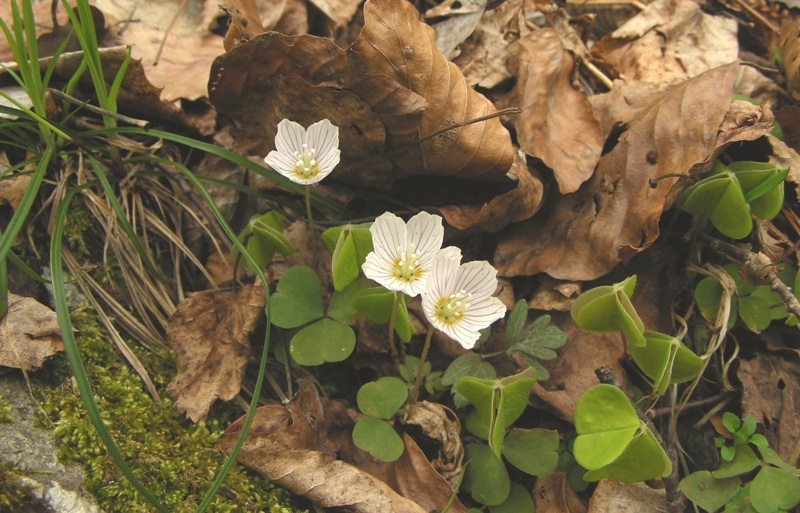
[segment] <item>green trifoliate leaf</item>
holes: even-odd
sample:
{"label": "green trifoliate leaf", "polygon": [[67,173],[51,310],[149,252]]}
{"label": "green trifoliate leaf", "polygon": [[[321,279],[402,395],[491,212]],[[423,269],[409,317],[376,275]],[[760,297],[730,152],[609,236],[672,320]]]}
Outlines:
{"label": "green trifoliate leaf", "polygon": [[735,239],[740,239],[749,235],[752,230],[752,222],[749,208],[745,200],[741,185],[735,175],[717,160],[711,176],[699,181],[686,189],[678,199],[678,207],[684,211],[710,219],[716,229],[725,235]]}
{"label": "green trifoliate leaf", "polygon": [[489,506],[502,504],[507,498],[510,492],[510,480],[504,463],[495,454],[489,446],[481,444],[465,444],[465,461],[469,462],[466,469],[462,483],[462,489],[470,493],[473,499],[481,503]]}
{"label": "green trifoliate leaf", "polygon": [[664,394],[669,384],[685,382],[695,378],[703,368],[703,360],[695,354],[680,341],[673,337],[656,332],[645,331],[644,335],[647,343],[644,347],[631,346],[628,350],[631,356],[644,373],[654,381],[654,391],[660,395]]}
{"label": "green trifoliate leaf", "polygon": [[391,425],[385,421],[374,417],[367,416],[360,419],[356,424],[353,430],[352,436],[354,444],[359,448],[365,451],[377,459],[386,462],[391,462],[397,460],[402,454],[404,450],[404,446],[403,441]]}
{"label": "green trifoliate leaf", "polygon": [[680,491],[695,504],[708,511],[716,511],[724,506],[736,493],[739,489],[741,483],[740,479],[735,477],[723,479],[718,479],[712,476],[710,472],[706,470],[702,470],[689,475],[680,481]]}
{"label": "green trifoliate leaf", "polygon": [[526,429],[512,428],[508,433],[504,441],[503,454],[510,463],[522,471],[535,476],[544,476],[552,474],[557,468],[559,457],[558,451],[559,445],[559,436],[557,431],[542,429]]}
{"label": "green trifoliate leaf", "polygon": [[314,366],[332,362],[339,362],[345,360],[354,351],[356,338],[352,328],[330,319],[324,318],[304,328],[294,335],[290,343],[290,353],[296,362],[305,366]]}
{"label": "green trifoliate leaf", "polygon": [[644,325],[630,301],[636,282],[636,276],[634,275],[619,283],[609,286],[597,287],[581,294],[573,303],[571,307],[571,315],[581,329],[594,333],[622,331],[629,344],[643,346],[645,342],[643,335]]}
{"label": "green trifoliate leaf", "polygon": [[271,295],[269,299],[271,323],[281,328],[289,329],[301,326],[323,316],[323,305],[319,280],[316,274],[312,269],[302,266],[296,266],[287,270],[281,278],[277,286],[276,292]]}
{"label": "green trifoliate leaf", "polygon": [[382,419],[390,419],[406,401],[408,394],[408,389],[403,381],[395,377],[390,376],[386,376],[375,381],[364,384],[359,390],[357,396],[358,407],[364,414]]}

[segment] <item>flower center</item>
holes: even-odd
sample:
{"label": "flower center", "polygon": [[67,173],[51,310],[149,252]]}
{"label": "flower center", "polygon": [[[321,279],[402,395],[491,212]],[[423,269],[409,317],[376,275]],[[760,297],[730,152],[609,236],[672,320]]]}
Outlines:
{"label": "flower center", "polygon": [[440,299],[437,305],[436,314],[439,319],[446,324],[453,324],[457,322],[462,318],[464,313],[470,306],[469,300],[472,294],[462,290],[456,293]]}
{"label": "flower center", "polygon": [[317,176],[319,172],[319,168],[315,159],[316,150],[312,148],[310,150],[307,144],[302,144],[303,151],[302,153],[295,151],[294,156],[296,160],[295,169],[295,173],[299,178],[307,180]]}
{"label": "flower center", "polygon": [[395,260],[394,264],[393,273],[395,278],[407,282],[413,282],[420,278],[422,273],[421,265],[418,258],[418,254],[414,251],[415,247],[415,243],[409,243],[404,252],[401,247],[397,247],[396,249],[400,256]]}

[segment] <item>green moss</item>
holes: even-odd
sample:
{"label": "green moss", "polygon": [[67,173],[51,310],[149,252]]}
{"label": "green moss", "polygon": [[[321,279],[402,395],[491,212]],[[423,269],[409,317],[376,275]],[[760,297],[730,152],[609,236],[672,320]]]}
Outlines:
{"label": "green moss", "polygon": [[9,464],[5,463],[0,463],[0,512],[18,512],[23,511],[31,513],[52,513],[52,509],[47,504],[35,497],[31,489],[22,482],[17,470]]}
{"label": "green moss", "polygon": [[13,421],[11,414],[11,407],[0,395],[0,423],[9,423]]}
{"label": "green moss", "polygon": [[[88,309],[81,309],[74,314],[73,322],[80,331],[79,347],[102,415],[123,456],[145,486],[166,506],[177,513],[194,511],[224,461],[224,456],[216,448],[217,439],[231,419],[211,419],[194,425],[177,412],[166,394],[162,394],[163,406],[158,406],[146,392],[138,375],[129,368]],[[45,413],[56,423],[55,432],[64,460],[81,462],[87,471],[86,486],[97,498],[103,509],[120,513],[149,511],[153,510],[129,484],[107,452],[86,414],[74,381],[67,379],[55,387],[50,383],[39,388]],[[230,472],[222,489],[208,511],[221,512],[246,511],[251,512],[288,513],[299,510],[290,493],[272,484],[237,464]],[[174,374],[174,363],[167,355],[138,350],[138,354],[159,390],[163,390]],[[54,375],[66,375],[62,362],[51,366]]]}

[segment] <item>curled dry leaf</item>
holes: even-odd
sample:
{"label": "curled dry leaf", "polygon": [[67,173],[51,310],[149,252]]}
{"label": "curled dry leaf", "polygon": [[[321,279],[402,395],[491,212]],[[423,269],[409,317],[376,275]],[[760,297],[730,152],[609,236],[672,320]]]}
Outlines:
{"label": "curled dry leaf", "polygon": [[[352,86],[382,118],[386,124],[389,145],[395,164],[408,174],[428,174],[485,180],[498,180],[509,170],[513,160],[513,149],[509,135],[497,117],[449,130],[420,144],[420,140],[453,125],[492,114],[496,111],[489,100],[469,87],[457,66],[449,61],[436,49],[434,29],[419,21],[419,14],[410,2],[399,2],[395,0],[367,0],[364,7],[365,27],[348,52],[358,71]],[[418,121],[395,127],[394,121],[413,118],[414,110],[408,111],[417,102]],[[375,89],[376,79],[393,89]],[[399,89],[401,94],[389,97]]]}
{"label": "curled dry leaf", "polygon": [[650,246],[659,235],[658,222],[663,211],[672,205],[676,195],[672,188],[678,178],[659,178],[656,187],[650,187],[650,181],[671,173],[685,173],[706,165],[725,145],[735,140],[751,140],[767,133],[772,121],[770,112],[758,106],[758,111],[742,110],[741,102],[730,102],[730,92],[737,72],[738,62],[716,69],[673,87],[655,101],[621,134],[615,148],[600,159],[596,173],[577,192],[557,198],[547,221],[529,220],[512,229],[498,244],[494,262],[502,276],[529,275],[545,272],[556,278],[568,280],[591,280],[606,274],[615,266]]}
{"label": "curled dry leaf", "polygon": [[505,193],[497,195],[488,202],[480,206],[474,205],[458,206],[454,205],[438,207],[439,211],[450,226],[463,230],[476,226],[488,232],[497,232],[510,223],[522,221],[531,217],[541,208],[544,191],[544,187],[538,173],[533,169],[528,167],[524,156],[518,152],[508,174],[517,184],[515,188]]}
{"label": "curled dry leaf", "polygon": [[[256,410],[253,423],[237,459],[244,465],[295,493],[306,497],[323,507],[347,508],[358,513],[424,513],[431,510],[441,511],[452,494],[452,490],[430,465],[422,452],[409,437],[404,436],[405,452],[398,461],[391,463],[379,463],[352,444],[351,435],[354,412],[347,410],[342,402],[321,401],[313,384],[302,380],[296,398],[286,406],[276,405],[263,406]],[[229,453],[241,431],[243,418],[232,424],[219,440],[220,449]],[[456,499],[448,511],[466,513],[466,508]],[[351,462],[334,459],[333,455],[338,451]],[[350,463],[363,464],[370,468],[364,470]]]}
{"label": "curled dry leaf", "polygon": [[166,334],[168,344],[175,354],[178,373],[166,390],[175,401],[176,408],[181,412],[185,412],[192,421],[196,422],[206,417],[211,406],[217,399],[230,400],[238,393],[250,353],[249,335],[263,317],[266,296],[260,283],[243,287],[237,292],[226,290],[212,290],[196,293],[181,302],[171,318]]}
{"label": "curled dry leaf", "polygon": [[[246,42],[262,32],[262,25],[258,9],[255,0],[222,0],[219,4],[219,8],[223,10],[230,18],[229,26],[223,41],[225,51],[229,51],[234,48]],[[285,4],[285,0],[281,3]]]}
{"label": "curled dry leaf", "polygon": [[31,298],[8,293],[8,310],[0,323],[0,367],[18,368],[28,371],[34,371],[40,368],[46,359],[57,352],[64,350],[56,314],[48,307]]}
{"label": "curled dry leaf", "polygon": [[800,100],[800,25],[797,21],[787,20],[782,23],[779,38],[779,47],[783,61],[783,66],[787,81],[786,88],[796,100]]}
{"label": "curled dry leaf", "polygon": [[562,194],[574,192],[591,176],[600,157],[604,141],[599,123],[594,117],[589,99],[571,86],[574,60],[562,44],[561,39],[555,29],[546,28],[532,33],[520,40],[518,84],[520,105],[523,111],[515,120],[520,148],[529,155],[539,158],[552,169]]}
{"label": "curled dry leaf", "polygon": [[436,445],[436,456],[431,463],[440,475],[445,478],[452,488],[457,488],[463,469],[464,450],[460,434],[461,430],[461,425],[456,413],[449,408],[441,404],[427,401],[420,401],[414,405],[405,421],[406,425],[418,426],[424,436],[434,441]]}

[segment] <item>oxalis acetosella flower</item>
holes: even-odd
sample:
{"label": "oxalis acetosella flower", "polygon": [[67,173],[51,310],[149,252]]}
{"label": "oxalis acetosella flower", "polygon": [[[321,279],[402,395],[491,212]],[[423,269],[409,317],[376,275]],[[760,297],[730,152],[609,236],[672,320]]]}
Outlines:
{"label": "oxalis acetosella flower", "polygon": [[504,317],[506,310],[505,305],[493,295],[497,287],[496,269],[486,261],[475,261],[461,264],[461,253],[458,248],[449,247],[436,254],[433,259],[426,289],[422,296],[422,307],[426,317],[433,327],[441,331],[467,349],[472,349],[480,336],[479,331],[486,328],[496,321]]}
{"label": "oxalis acetosella flower", "polygon": [[340,160],[339,139],[339,129],[326,118],[309,126],[307,130],[297,123],[284,118],[277,126],[277,134],[275,138],[275,149],[268,154],[264,160],[272,169],[296,183],[303,185],[311,185],[319,182],[331,173]]}
{"label": "oxalis acetosella flower", "polygon": [[378,217],[370,228],[374,250],[368,254],[362,268],[366,277],[377,282],[385,288],[411,296],[417,296],[425,290],[433,257],[440,250],[443,240],[444,231],[441,217],[423,211],[410,218],[407,224],[394,214],[387,212]]}
{"label": "oxalis acetosella flower", "polygon": [[340,160],[339,139],[339,129],[326,118],[309,126],[307,130],[297,123],[284,118],[277,126],[277,132],[274,142],[276,148],[265,157],[265,163],[278,173],[298,184],[305,185],[305,199],[309,229],[309,237],[313,240],[314,231],[311,207],[310,186],[319,182],[331,173]]}

